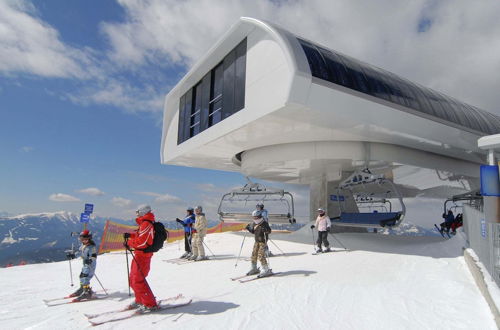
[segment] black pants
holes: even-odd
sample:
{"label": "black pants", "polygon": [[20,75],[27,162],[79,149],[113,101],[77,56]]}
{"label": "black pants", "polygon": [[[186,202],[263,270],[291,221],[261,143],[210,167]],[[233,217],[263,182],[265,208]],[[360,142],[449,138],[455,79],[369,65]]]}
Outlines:
{"label": "black pants", "polygon": [[192,250],[191,249],[192,244],[191,241],[192,236],[191,233],[185,232],[185,251],[191,253]]}
{"label": "black pants", "polygon": [[448,233],[451,227],[452,223],[452,222],[444,222],[440,224],[441,230],[446,230]]}
{"label": "black pants", "polygon": [[329,247],[329,243],[327,238],[328,236],[328,231],[318,231],[318,238],[316,243],[321,250],[321,243],[322,245],[322,242],[326,249],[327,248]]}

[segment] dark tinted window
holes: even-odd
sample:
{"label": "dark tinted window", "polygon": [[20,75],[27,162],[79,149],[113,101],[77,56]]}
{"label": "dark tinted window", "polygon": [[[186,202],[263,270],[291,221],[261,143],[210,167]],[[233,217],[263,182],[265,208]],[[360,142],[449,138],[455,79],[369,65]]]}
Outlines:
{"label": "dark tinted window", "polygon": [[202,131],[208,128],[209,105],[210,97],[211,74],[209,73],[202,79],[201,86],[201,90],[202,95],[201,100],[201,110],[200,127],[200,131]]}
{"label": "dark tinted window", "polygon": [[222,118],[222,99],[223,77],[223,67],[220,63],[216,68],[212,70],[212,86],[209,107],[209,127],[219,122]]}
{"label": "dark tinted window", "polygon": [[488,134],[496,134],[500,132],[500,117],[465,104],[425,87],[420,86],[389,72],[370,65],[298,38],[308,62],[312,76],[339,85],[419,111],[462,126],[467,127]]}
{"label": "dark tinted window", "polygon": [[224,58],[223,63],[223,71],[224,69],[223,78],[223,90],[222,113],[222,119],[226,118],[232,114],[234,110],[234,100],[235,78],[235,61],[236,57],[235,55],[235,51],[233,50]]}
{"label": "dark tinted window", "polygon": [[180,98],[179,107],[179,112],[178,131],[178,144],[182,143],[185,139],[184,138],[184,124],[185,118],[184,120],[185,114],[185,95],[184,95]]}
{"label": "dark tinted window", "polygon": [[326,80],[330,81],[330,76],[327,67],[323,58],[319,52],[314,46],[307,43],[303,43],[302,46],[306,55],[313,76]]}
{"label": "dark tinted window", "polygon": [[234,112],[238,111],[244,108],[245,94],[246,65],[246,39],[236,47],[236,66],[235,89]]}
{"label": "dark tinted window", "polygon": [[194,101],[191,113],[190,120],[190,137],[194,136],[200,132],[201,107],[202,93],[202,86],[200,82],[194,89],[194,96],[193,94]]}
{"label": "dark tinted window", "polygon": [[223,61],[206,74],[195,86],[188,91],[179,99],[179,105],[178,144],[198,134],[204,130],[236,112],[244,108],[245,98],[246,58],[246,51],[247,43],[245,39],[237,46],[225,57]]}

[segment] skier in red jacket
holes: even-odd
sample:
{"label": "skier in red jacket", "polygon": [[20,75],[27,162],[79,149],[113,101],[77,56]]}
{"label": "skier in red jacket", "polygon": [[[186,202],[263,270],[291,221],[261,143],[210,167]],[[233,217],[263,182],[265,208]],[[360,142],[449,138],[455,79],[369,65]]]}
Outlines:
{"label": "skier in red jacket", "polygon": [[128,307],[133,308],[138,308],[141,313],[149,312],[159,309],[154,295],[149,285],[146,280],[146,278],[150,270],[150,264],[153,253],[141,251],[153,243],[154,233],[154,228],[152,224],[155,220],[155,217],[151,210],[150,206],[147,205],[140,208],[136,211],[137,216],[136,221],[139,227],[134,233],[124,233],[125,243],[127,249],[134,248],[134,257],[132,263],[130,275],[130,284],[135,294],[135,301]]}

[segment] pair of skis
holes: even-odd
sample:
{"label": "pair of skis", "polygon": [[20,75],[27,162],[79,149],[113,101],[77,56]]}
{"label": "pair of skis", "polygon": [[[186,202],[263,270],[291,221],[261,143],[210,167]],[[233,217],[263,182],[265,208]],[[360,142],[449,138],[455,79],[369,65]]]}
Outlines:
{"label": "pair of skis", "polygon": [[269,277],[276,275],[281,274],[281,272],[277,272],[275,273],[271,272],[271,273],[264,275],[260,275],[260,274],[256,276],[250,275],[244,275],[232,278],[230,279],[233,281],[238,281],[241,283],[245,283],[256,280],[264,278]]}
{"label": "pair of skis", "polygon": [[211,259],[208,258],[200,260],[193,260],[178,258],[174,258],[176,259],[167,259],[162,261],[166,262],[179,265],[191,263],[195,262],[211,260]]}
{"label": "pair of skis", "polygon": [[439,232],[443,238],[446,238],[444,234],[445,232],[448,238],[452,238],[451,237],[449,233],[450,232],[447,232],[441,229],[436,225],[438,224],[434,224],[434,225]]}
{"label": "pair of skis", "polygon": [[192,299],[187,298],[180,294],[173,297],[162,299],[158,301],[158,309],[152,311],[146,312],[142,312],[139,310],[130,308],[129,306],[120,309],[94,314],[84,314],[87,318],[90,324],[94,326],[100,325],[106,323],[114,322],[131,318],[137,316],[160,312],[164,310],[176,308],[189,305],[192,301]]}
{"label": "pair of skis", "polygon": [[49,299],[43,299],[43,302],[49,307],[57,306],[67,304],[85,302],[100,299],[106,297],[106,295],[98,294],[94,293],[90,298],[80,299],[79,300],[77,296],[68,296]]}

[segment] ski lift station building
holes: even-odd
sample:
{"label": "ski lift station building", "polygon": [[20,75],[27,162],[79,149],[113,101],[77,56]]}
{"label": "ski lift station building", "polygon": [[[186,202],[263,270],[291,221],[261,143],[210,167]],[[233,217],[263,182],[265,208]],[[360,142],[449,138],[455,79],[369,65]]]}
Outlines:
{"label": "ski lift station building", "polygon": [[460,181],[469,191],[478,187],[479,165],[485,163],[487,152],[478,148],[477,141],[482,136],[500,133],[500,117],[323,46],[293,34],[275,25],[252,18],[241,18],[190,70],[168,94],[165,101],[161,150],[161,163],[166,164],[240,172],[244,175],[266,180],[310,185],[311,215],[317,207],[327,207],[329,216],[335,216],[339,211],[332,197],[337,190],[337,185],[355,171],[367,168],[392,180],[399,187],[403,197],[417,196],[426,191],[430,197],[434,192],[417,184],[404,183],[402,179],[415,169],[427,169],[438,174],[443,183]]}

